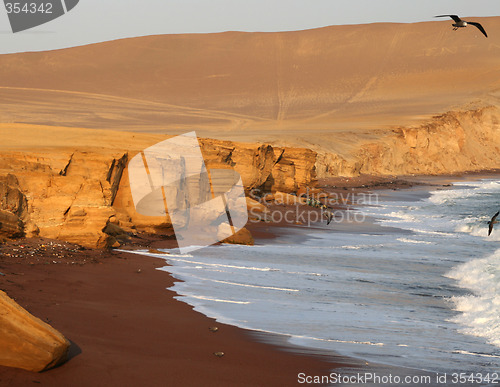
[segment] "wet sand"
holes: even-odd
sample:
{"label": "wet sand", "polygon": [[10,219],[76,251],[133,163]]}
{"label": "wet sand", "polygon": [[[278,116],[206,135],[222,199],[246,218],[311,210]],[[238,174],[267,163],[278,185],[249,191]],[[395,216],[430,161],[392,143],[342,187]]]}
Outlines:
{"label": "wet sand", "polygon": [[[285,346],[284,339],[255,333],[219,323],[195,311],[188,305],[175,299],[176,293],[165,289],[173,285],[173,277],[155,268],[165,266],[165,260],[121,252],[81,250],[76,246],[45,240],[25,240],[2,246],[0,262],[0,287],[30,312],[62,332],[72,343],[69,361],[58,368],[38,374],[16,369],[0,367],[0,384],[15,386],[38,384],[53,386],[279,386],[296,385],[298,372],[304,372],[309,375],[327,375],[330,369],[350,361],[340,357],[300,354],[278,345],[280,339]],[[224,356],[218,358],[213,352],[224,352]],[[220,328],[214,333],[208,329],[214,326]],[[265,344],[261,341],[273,341],[276,345]],[[165,241],[155,245],[165,247]],[[38,254],[30,255],[36,249]]]}

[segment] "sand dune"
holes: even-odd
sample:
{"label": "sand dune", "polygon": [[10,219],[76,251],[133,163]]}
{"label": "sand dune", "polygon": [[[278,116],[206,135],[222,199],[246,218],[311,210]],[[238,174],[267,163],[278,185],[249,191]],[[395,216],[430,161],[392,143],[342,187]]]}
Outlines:
{"label": "sand dune", "polygon": [[171,133],[197,128],[205,135],[233,139],[275,139],[288,132],[375,129],[396,125],[405,125],[468,103],[485,101],[490,93],[500,91],[500,17],[478,18],[490,34],[488,39],[474,28],[452,31],[449,20],[411,24],[377,24],[330,27],[296,32],[195,34],[141,37],[48,52],[0,55],[0,100],[2,104],[1,122],[22,122],[98,128]]}

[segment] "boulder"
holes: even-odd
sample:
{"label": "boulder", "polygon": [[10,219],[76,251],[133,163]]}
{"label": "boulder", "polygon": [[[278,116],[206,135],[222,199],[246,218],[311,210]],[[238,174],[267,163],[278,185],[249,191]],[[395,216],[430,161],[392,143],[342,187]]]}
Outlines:
{"label": "boulder", "polygon": [[130,239],[128,233],[119,226],[113,223],[110,222],[103,228],[102,232],[108,235],[109,237],[107,240],[108,247],[119,247],[123,243],[127,242]]}
{"label": "boulder", "polygon": [[267,207],[258,201],[250,198],[246,197],[247,208],[250,213],[268,213],[269,211],[268,207]]}
{"label": "boulder", "polygon": [[224,243],[236,244],[247,245],[254,245],[254,240],[249,230],[245,228],[242,228],[237,232],[233,235],[227,238],[222,241]]}
{"label": "boulder", "polygon": [[39,319],[33,316],[15,302],[2,291],[0,292],[0,365],[4,366],[20,368],[30,371],[39,372],[52,368],[66,361],[70,343],[61,333]]}

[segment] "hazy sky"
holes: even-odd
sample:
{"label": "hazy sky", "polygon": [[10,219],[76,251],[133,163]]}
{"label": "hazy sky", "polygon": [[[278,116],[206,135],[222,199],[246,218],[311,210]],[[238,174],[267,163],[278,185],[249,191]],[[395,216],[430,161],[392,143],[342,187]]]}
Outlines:
{"label": "hazy sky", "polygon": [[120,38],[156,34],[218,32],[231,30],[246,31],[267,31],[298,30],[333,25],[384,22],[415,22],[432,20],[434,15],[451,13],[463,16],[500,16],[500,0],[321,0],[134,0],[80,0],[79,4],[67,14],[48,23],[14,35],[11,31],[3,1],[0,5],[0,53],[44,50],[74,46]]}

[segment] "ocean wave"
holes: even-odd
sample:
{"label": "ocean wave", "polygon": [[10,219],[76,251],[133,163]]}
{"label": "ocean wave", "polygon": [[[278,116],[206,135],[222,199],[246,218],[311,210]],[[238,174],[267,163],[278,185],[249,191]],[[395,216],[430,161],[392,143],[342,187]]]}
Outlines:
{"label": "ocean wave", "polygon": [[416,233],[432,235],[441,236],[454,236],[454,234],[452,233],[441,231],[435,231],[417,228],[409,228],[409,230],[414,232]]}
{"label": "ocean wave", "polygon": [[421,221],[419,218],[404,211],[398,211],[396,212],[391,212],[386,216],[397,219],[402,220],[409,222],[415,222],[419,223]]}
{"label": "ocean wave", "polygon": [[[358,245],[343,245],[338,247],[338,248],[348,250],[356,250],[373,249],[387,247],[388,245],[389,244],[381,243],[380,244],[376,244]],[[331,248],[335,248],[337,247],[333,247]]]}
{"label": "ocean wave", "polygon": [[284,291],[291,292],[299,292],[299,290],[298,289],[288,288],[284,288],[268,286],[256,285],[247,284],[234,282],[211,279],[207,279],[213,282],[231,285],[245,287],[256,288],[270,290]]}
{"label": "ocean wave", "polygon": [[397,238],[397,240],[404,243],[421,244],[434,244],[433,242],[417,240],[407,239],[409,238],[405,238],[401,237],[403,238]]}
{"label": "ocean wave", "polygon": [[498,228],[494,228],[491,234],[488,237],[488,226],[487,222],[490,218],[482,217],[471,222],[470,219],[466,219],[460,224],[455,228],[455,231],[469,234],[474,236],[479,237],[487,238],[492,241],[500,241],[500,231]]}
{"label": "ocean wave", "polygon": [[431,195],[428,200],[432,203],[437,205],[448,204],[452,204],[458,200],[465,199],[475,196],[482,193],[500,191],[500,182],[495,180],[482,180],[477,182],[462,182],[453,184],[456,187],[462,187],[461,189],[439,190],[431,191]]}
{"label": "ocean wave", "polygon": [[320,338],[316,337],[297,335],[293,335],[292,338],[291,343],[295,340],[301,341],[302,340],[310,340],[324,342],[340,343],[349,344],[355,344],[373,346],[384,346],[385,344],[381,342],[363,341],[349,340]]}
{"label": "ocean wave", "polygon": [[251,304],[251,302],[249,301],[237,301],[233,300],[221,299],[203,296],[193,295],[186,296],[188,295],[184,296],[181,297],[189,297],[194,298],[200,300],[208,301],[225,303],[240,304],[244,305]]}
{"label": "ocean wave", "polygon": [[493,254],[485,258],[477,259],[468,262],[456,267],[445,276],[456,280],[461,287],[470,290],[472,293],[468,295],[451,297],[451,301],[455,304],[455,309],[461,313],[452,320],[462,326],[463,333],[485,338],[491,344],[500,347],[500,249]]}
{"label": "ocean wave", "polygon": [[218,263],[210,263],[198,261],[183,259],[177,258],[173,258],[172,259],[170,255],[164,258],[169,261],[181,262],[199,266],[200,267],[222,268],[233,269],[243,270],[258,271],[264,272],[281,271],[277,268],[267,267],[260,267],[246,266],[234,265]]}

